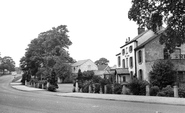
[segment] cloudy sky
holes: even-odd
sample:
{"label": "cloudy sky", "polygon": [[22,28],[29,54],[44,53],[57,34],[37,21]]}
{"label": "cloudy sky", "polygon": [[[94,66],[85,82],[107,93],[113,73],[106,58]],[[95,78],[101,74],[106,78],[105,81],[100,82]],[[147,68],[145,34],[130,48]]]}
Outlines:
{"label": "cloudy sky", "polygon": [[118,63],[115,55],[120,52],[120,46],[124,45],[126,38],[129,37],[134,38],[137,34],[137,27],[136,23],[128,19],[128,11],[131,6],[131,0],[0,0],[0,48],[1,56],[11,56],[14,60],[16,62],[16,66],[19,66],[19,61],[22,56],[24,56],[25,50],[32,39],[37,38],[38,34],[45,31],[49,30],[53,27],[56,27],[60,25],[67,25],[69,32],[70,39],[73,43],[68,50],[70,54],[75,60],[79,60],[90,59],[93,61],[95,61],[102,57],[106,58],[110,61],[109,65],[112,66]]}

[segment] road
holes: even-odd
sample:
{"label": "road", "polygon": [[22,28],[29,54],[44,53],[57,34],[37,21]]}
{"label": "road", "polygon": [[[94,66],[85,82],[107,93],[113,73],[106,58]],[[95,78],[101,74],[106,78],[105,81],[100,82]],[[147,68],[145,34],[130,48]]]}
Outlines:
{"label": "road", "polygon": [[0,113],[156,113],[156,111],[159,111],[163,113],[181,113],[185,112],[185,106],[181,106],[165,105],[159,104],[137,103],[120,101],[102,100],[92,99],[65,97],[60,96],[56,96],[54,92],[40,91],[29,92],[21,91],[14,89],[13,90],[9,84],[9,82],[13,79],[13,75],[8,75],[0,77]]}

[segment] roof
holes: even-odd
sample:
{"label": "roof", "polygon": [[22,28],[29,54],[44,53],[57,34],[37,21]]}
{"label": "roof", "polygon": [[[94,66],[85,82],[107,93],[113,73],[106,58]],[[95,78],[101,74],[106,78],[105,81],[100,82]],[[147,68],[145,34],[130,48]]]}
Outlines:
{"label": "roof", "polygon": [[108,75],[112,74],[110,75],[113,75],[115,74],[115,70],[111,70],[109,71],[108,69],[107,72],[106,70],[104,74]]}
{"label": "roof", "polygon": [[134,42],[139,38],[149,31],[150,30],[147,30],[138,35],[133,39],[124,45],[119,48],[122,48],[131,43]]}
{"label": "roof", "polygon": [[126,68],[116,68],[115,70],[117,74],[128,75],[129,74],[129,70]]}
{"label": "roof", "polygon": [[145,41],[137,47],[134,49],[136,50],[140,49],[150,42],[151,41],[157,37],[166,30],[164,29],[163,29],[159,31],[148,39],[148,40]]}
{"label": "roof", "polygon": [[107,65],[97,65],[99,71],[100,70],[104,70],[109,66]]}
{"label": "roof", "polygon": [[102,75],[106,72],[103,70],[95,70],[94,73],[94,75]]}
{"label": "roof", "polygon": [[74,62],[71,66],[75,67],[78,66],[82,65],[83,64],[89,60],[89,59],[85,60],[80,60],[75,63]]}
{"label": "roof", "polygon": [[117,56],[121,54],[122,53],[118,53],[118,54],[115,55]]}

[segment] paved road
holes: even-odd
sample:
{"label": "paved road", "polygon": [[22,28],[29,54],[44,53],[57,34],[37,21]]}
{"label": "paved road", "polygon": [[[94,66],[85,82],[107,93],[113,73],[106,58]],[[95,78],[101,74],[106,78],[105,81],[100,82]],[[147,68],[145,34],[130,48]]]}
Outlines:
{"label": "paved road", "polygon": [[160,111],[163,113],[181,113],[185,112],[185,106],[174,106],[170,105],[152,104],[141,103],[125,102],[121,101],[101,100],[92,99],[74,98],[57,96],[52,92],[42,91],[26,92],[13,89],[10,87],[9,82],[14,78],[10,75],[6,76],[0,77],[0,113],[156,113],[156,111]]}

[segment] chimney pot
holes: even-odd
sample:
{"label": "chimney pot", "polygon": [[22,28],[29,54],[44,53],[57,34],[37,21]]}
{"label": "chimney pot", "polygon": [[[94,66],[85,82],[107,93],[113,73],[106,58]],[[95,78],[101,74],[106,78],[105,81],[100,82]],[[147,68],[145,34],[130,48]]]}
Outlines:
{"label": "chimney pot", "polygon": [[144,32],[145,30],[145,28],[138,28],[138,35]]}

